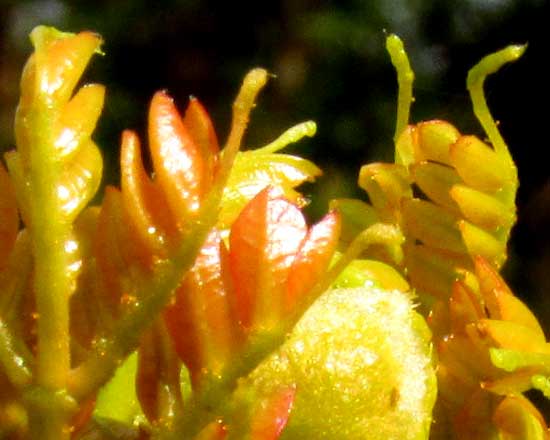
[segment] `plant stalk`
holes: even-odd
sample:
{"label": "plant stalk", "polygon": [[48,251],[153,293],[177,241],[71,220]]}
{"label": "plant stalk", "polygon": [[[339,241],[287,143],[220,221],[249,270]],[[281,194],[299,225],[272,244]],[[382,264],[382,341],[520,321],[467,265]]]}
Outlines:
{"label": "plant stalk", "polygon": [[58,112],[46,104],[47,98],[39,99],[39,104],[29,112],[30,127],[40,127],[32,132],[28,176],[32,195],[30,199],[31,221],[29,228],[32,238],[35,276],[34,285],[36,308],[38,346],[35,383],[45,395],[46,404],[36,406],[30,425],[32,438],[46,440],[63,440],[69,438],[68,421],[70,415],[56,406],[55,394],[63,393],[66,388],[70,364],[69,299],[72,287],[72,281],[68,274],[69,261],[65,246],[70,236],[71,226],[62,213],[58,194],[59,188],[56,183],[61,180],[62,166],[55,153],[53,139],[53,122]]}

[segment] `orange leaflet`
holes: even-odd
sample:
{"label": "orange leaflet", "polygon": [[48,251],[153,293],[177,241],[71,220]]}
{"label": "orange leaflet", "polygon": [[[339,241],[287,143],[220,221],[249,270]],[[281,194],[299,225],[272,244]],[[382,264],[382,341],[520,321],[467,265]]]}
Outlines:
{"label": "orange leaflet", "polygon": [[244,208],[231,229],[230,240],[230,271],[235,289],[236,308],[241,324],[246,328],[257,327],[267,324],[276,324],[281,317],[285,286],[290,268],[307,232],[305,220],[297,207],[284,199],[274,197],[268,188],[261,192]]}
{"label": "orange leaflet", "polygon": [[314,286],[322,280],[336,246],[340,228],[340,217],[333,211],[320,222],[308,230],[304,217],[296,205],[281,197],[272,188],[267,188],[255,197],[244,209],[231,228],[228,250],[222,240],[220,232],[214,230],[209,236],[198,256],[193,267],[186,276],[177,290],[174,302],[165,311],[165,320],[178,354],[190,371],[194,385],[206,374],[222,374],[224,369],[235,354],[244,345],[245,331],[255,332],[265,330],[283,330],[287,320],[300,314],[307,306],[316,292]]}
{"label": "orange leaflet", "polygon": [[193,381],[196,385],[202,373],[220,374],[227,361],[231,359],[238,341],[237,321],[232,314],[226,287],[223,277],[220,251],[221,239],[218,231],[213,231],[208,237],[199,254],[192,269],[188,273],[176,292],[175,301],[169,305],[164,314],[166,324],[173,340],[175,349],[179,356],[183,360],[190,372]]}
{"label": "orange leaflet", "polygon": [[[325,272],[335,248],[339,232],[339,220],[337,214],[331,213],[308,232],[302,213],[295,205],[280,197],[271,188],[266,188],[253,199],[243,210],[231,229],[229,258],[230,270],[235,293],[236,310],[241,324],[246,328],[272,328],[288,315],[319,280],[320,276]],[[298,279],[303,284],[299,286]]]}
{"label": "orange leaflet", "polygon": [[31,34],[31,38],[36,48],[35,60],[38,74],[37,80],[38,92],[50,95],[53,99],[68,100],[90,59],[100,46],[102,41],[98,35],[91,32],[82,32],[76,35],[70,34],[64,34],[51,28],[43,27],[37,27]]}
{"label": "orange leaflet", "polygon": [[179,114],[171,97],[165,92],[156,92],[151,103],[149,118],[149,139],[152,158],[157,178],[164,191],[170,207],[179,219],[185,219],[189,214],[198,212],[201,199],[208,189],[205,180],[205,161],[201,150],[196,144],[184,122]]}
{"label": "orange leaflet", "polygon": [[318,223],[311,227],[292,265],[288,278],[287,285],[285,311],[290,312],[300,305],[303,301],[307,301],[307,293],[321,280],[329,265],[331,259],[337,246],[341,228],[341,218],[338,212],[332,210]]}
{"label": "orange leaflet", "polygon": [[194,141],[196,146],[200,151],[205,163],[205,173],[204,177],[205,181],[211,184],[217,168],[219,149],[219,145],[216,133],[210,117],[205,109],[198,99],[191,97],[183,119],[183,123],[188,129],[190,135]]}
{"label": "orange leaflet", "polygon": [[151,256],[143,246],[133,238],[137,233],[132,223],[128,221],[128,217],[121,200],[121,192],[112,187],[107,187],[102,207],[98,218],[96,236],[94,242],[94,252],[98,268],[98,276],[102,288],[98,290],[104,295],[103,299],[109,306],[111,312],[115,315],[123,300],[123,294],[133,291],[133,287],[137,281],[133,277],[151,267]]}
{"label": "orange leaflet", "polygon": [[137,135],[131,131],[125,130],[122,135],[121,152],[121,182],[123,203],[130,219],[135,224],[138,237],[152,253],[163,255],[166,244],[167,238],[173,238],[176,234],[174,219],[163,192],[161,191],[157,182],[153,182],[146,173],[142,162],[140,144]]}
{"label": "orange leaflet", "polygon": [[211,187],[215,177],[218,159],[218,143],[213,126],[207,113],[197,99],[191,99],[183,119],[179,114],[172,99],[164,92],[157,92],[152,99],[149,116],[149,131],[150,147],[155,173],[155,179],[149,177],[143,164],[139,139],[135,133],[128,130],[123,133],[121,147],[121,181],[123,200],[126,210],[138,233],[138,238],[151,253],[164,258],[172,245],[177,244],[179,236],[192,215],[197,213],[202,199]]}

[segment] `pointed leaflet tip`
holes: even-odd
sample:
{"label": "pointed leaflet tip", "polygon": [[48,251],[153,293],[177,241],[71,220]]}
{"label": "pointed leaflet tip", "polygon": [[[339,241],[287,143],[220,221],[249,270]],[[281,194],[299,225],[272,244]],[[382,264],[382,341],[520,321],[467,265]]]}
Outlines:
{"label": "pointed leaflet tip", "polygon": [[287,283],[285,306],[286,313],[300,313],[304,310],[295,310],[308,306],[316,299],[307,297],[312,293],[322,293],[312,291],[315,285],[320,283],[327,270],[338,243],[341,226],[341,215],[336,211],[331,211],[319,222],[310,228],[292,264]]}
{"label": "pointed leaflet tip", "polygon": [[[42,95],[47,102],[59,100],[68,100],[81,76],[92,55],[98,51],[102,43],[101,37],[91,32],[81,32],[76,34],[61,32],[52,27],[40,26],[31,31],[31,40],[35,48],[36,60],[36,79],[37,93]],[[28,83],[27,87],[32,89],[33,85]]]}

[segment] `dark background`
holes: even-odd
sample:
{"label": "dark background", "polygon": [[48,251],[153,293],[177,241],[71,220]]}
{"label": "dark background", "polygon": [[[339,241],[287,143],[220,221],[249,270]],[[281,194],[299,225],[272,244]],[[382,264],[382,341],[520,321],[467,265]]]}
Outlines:
{"label": "dark background", "polygon": [[106,182],[116,182],[118,141],[122,129],[135,128],[144,136],[148,101],[156,89],[167,88],[182,108],[189,94],[197,95],[210,111],[222,143],[227,135],[232,101],[245,73],[254,66],[263,66],[276,75],[260,98],[244,144],[253,148],[269,142],[291,125],[310,118],[318,121],[318,135],[290,149],[316,161],[326,172],[316,185],[305,189],[316,201],[309,211],[313,217],[325,210],[330,197],[363,196],[354,185],[360,165],[370,160],[392,161],[396,84],[394,72],[384,48],[385,32],[395,32],[404,39],[416,76],[412,121],[437,118],[450,120],[463,132],[484,136],[474,117],[465,87],[466,71],[483,56],[514,42],[530,44],[523,58],[488,80],[486,88],[489,104],[518,164],[521,186],[518,198],[519,221],[513,233],[505,275],[519,295],[525,297],[550,330],[550,173],[547,158],[550,101],[548,71],[544,66],[548,56],[549,1],[537,0],[394,0],[317,1],[313,0],[259,1],[74,1],[52,0],[18,1],[0,0],[0,148],[3,152],[13,147],[12,120],[18,94],[18,79],[25,60],[31,51],[28,34],[37,24],[49,24],[68,31],[97,30],[105,39],[105,57],[95,57],[84,79],[104,83],[108,88],[106,106],[94,138],[104,150]]}

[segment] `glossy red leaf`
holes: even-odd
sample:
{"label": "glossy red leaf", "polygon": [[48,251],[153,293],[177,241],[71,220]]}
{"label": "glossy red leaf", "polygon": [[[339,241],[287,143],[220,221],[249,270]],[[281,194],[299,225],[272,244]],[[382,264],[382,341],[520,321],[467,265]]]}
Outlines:
{"label": "glossy red leaf", "polygon": [[172,98],[165,92],[157,92],[152,99],[149,116],[149,136],[150,146],[156,177],[164,191],[171,208],[181,222],[185,222],[187,215],[197,212],[200,206],[200,200],[205,191],[204,179],[205,171],[204,160],[199,149],[195,143],[176,108]]}
{"label": "glossy red leaf", "polygon": [[274,197],[267,187],[255,197],[243,210],[231,228],[230,239],[230,266],[235,295],[236,311],[244,328],[257,327],[269,328],[279,322],[281,316],[288,274],[307,232],[305,221],[301,212],[296,206],[284,199]]}
{"label": "glossy red leaf", "polygon": [[198,99],[191,97],[188,106],[184,115],[183,122],[195,144],[198,148],[205,162],[205,168],[204,177],[206,183],[211,184],[216,171],[219,151],[219,146],[217,136],[211,120],[207,112]]}
{"label": "glossy red leaf", "polygon": [[285,311],[290,313],[303,298],[317,283],[322,278],[328,267],[335,250],[338,242],[341,224],[340,216],[337,212],[333,211],[325,216],[320,222],[311,227],[292,265],[287,283]]}
{"label": "glossy red leaf", "polygon": [[127,130],[122,134],[121,153],[121,177],[122,197],[128,216],[135,226],[140,240],[153,252],[162,255],[164,246],[166,246],[167,239],[177,235],[172,213],[162,192],[156,183],[151,181],[144,168],[142,161],[140,143],[136,134]]}

